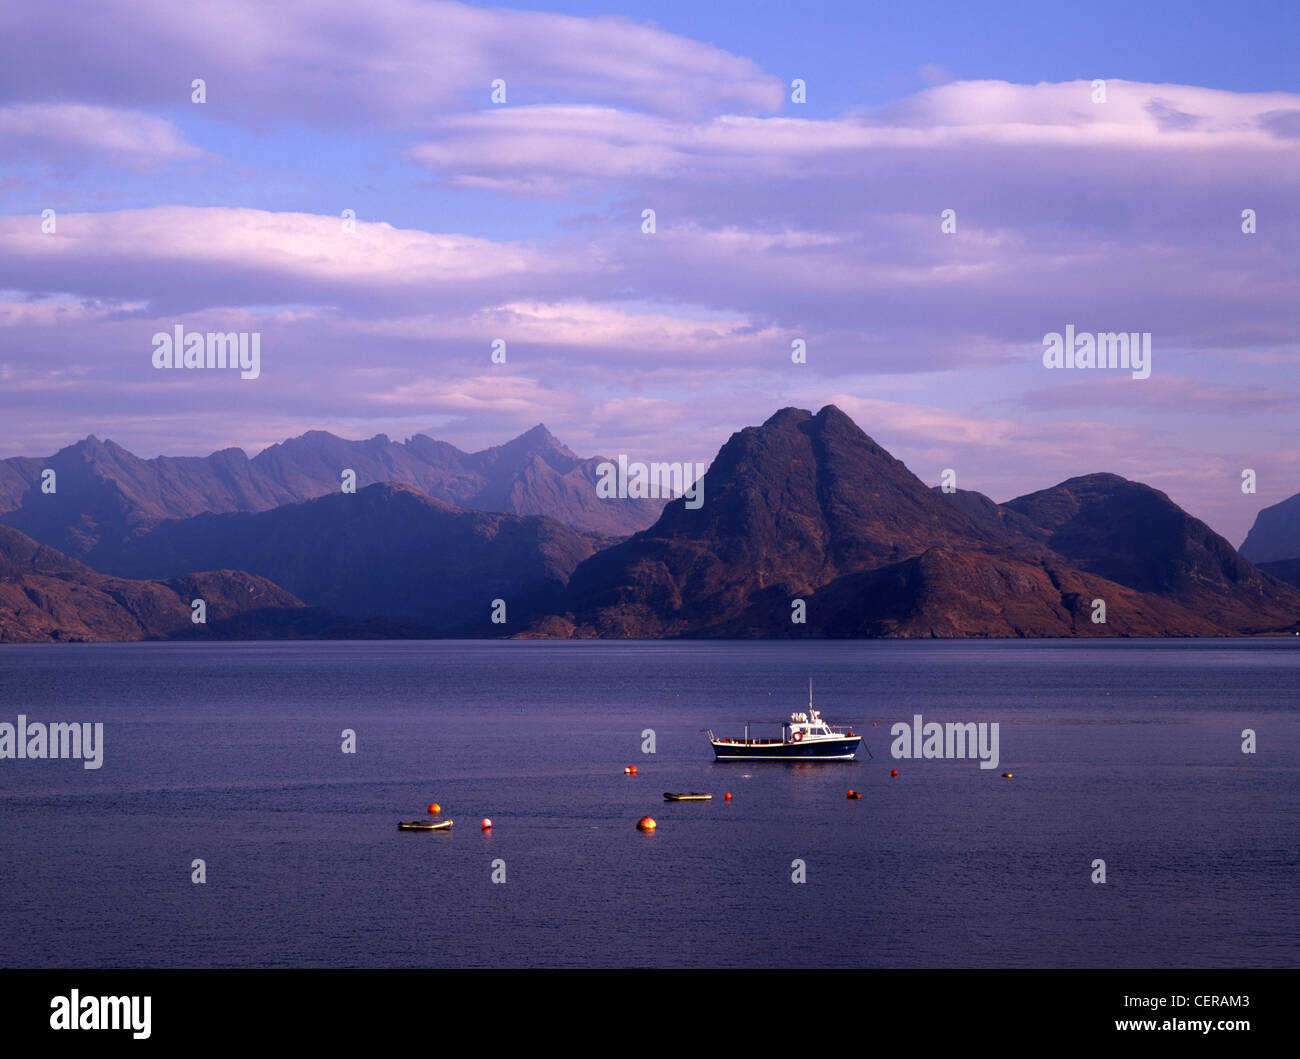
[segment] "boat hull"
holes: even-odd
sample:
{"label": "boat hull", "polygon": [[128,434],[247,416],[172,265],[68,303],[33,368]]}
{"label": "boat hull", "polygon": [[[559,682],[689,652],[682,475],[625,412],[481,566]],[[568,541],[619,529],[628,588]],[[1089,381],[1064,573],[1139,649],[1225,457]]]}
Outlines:
{"label": "boat hull", "polygon": [[711,741],[717,760],[766,760],[789,761],[826,760],[853,760],[861,742],[861,736],[841,738],[792,742],[746,743],[742,741]]}

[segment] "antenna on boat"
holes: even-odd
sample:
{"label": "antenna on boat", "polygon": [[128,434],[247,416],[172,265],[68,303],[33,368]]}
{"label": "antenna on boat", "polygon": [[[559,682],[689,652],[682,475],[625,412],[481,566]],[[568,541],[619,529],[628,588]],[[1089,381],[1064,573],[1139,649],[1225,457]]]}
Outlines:
{"label": "antenna on boat", "polygon": [[813,698],[812,691],[812,681],[810,677],[809,682],[809,704],[810,712],[812,709]]}

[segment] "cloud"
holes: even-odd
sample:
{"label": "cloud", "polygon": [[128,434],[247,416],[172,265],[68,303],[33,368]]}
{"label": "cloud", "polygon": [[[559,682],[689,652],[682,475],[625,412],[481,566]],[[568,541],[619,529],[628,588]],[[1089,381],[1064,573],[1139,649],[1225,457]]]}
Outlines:
{"label": "cloud", "polygon": [[1240,93],[1183,86],[1110,81],[1106,104],[1092,104],[1090,81],[1025,86],[987,80],[944,84],[880,108],[829,119],[731,115],[700,117],[637,113],[605,105],[567,103],[498,108],[442,115],[432,123],[436,136],[413,145],[408,156],[456,186],[492,188],[510,193],[576,197],[600,190],[655,192],[668,182],[686,185],[697,198],[706,186],[738,184],[744,207],[818,189],[859,187],[868,173],[873,191],[883,185],[883,207],[892,207],[900,191],[910,187],[962,189],[992,204],[1009,181],[1039,192],[1027,201],[1004,195],[998,214],[1034,212],[1049,179],[1071,200],[1086,188],[1095,200],[1100,182],[1140,187],[1168,177],[1193,188],[1224,177],[1242,183],[1246,173],[1267,191],[1286,185],[1300,155],[1293,126],[1300,96],[1287,93]]}
{"label": "cloud", "polygon": [[[485,333],[584,358],[638,354],[646,370],[707,350],[700,367],[787,358],[793,337],[809,342],[811,374],[864,370],[893,373],[998,365],[1018,366],[1033,389],[1042,387],[1041,336],[1071,323],[1080,331],[1152,331],[1158,372],[1181,349],[1244,351],[1257,357],[1284,355],[1295,343],[1293,297],[1297,264],[1278,233],[1242,236],[1234,211],[1211,219],[1215,230],[1185,222],[1136,242],[1117,225],[1044,233],[999,224],[962,205],[957,235],[942,235],[936,201],[926,212],[874,213],[841,220],[837,206],[805,225],[709,226],[661,210],[657,234],[643,235],[633,209],[544,240],[496,240],[464,234],[401,229],[379,221],[359,221],[349,234],[338,217],[237,208],[175,206],[60,216],[57,236],[44,235],[33,216],[0,218],[0,289],[140,305],[136,315],[195,313],[232,307],[299,306],[343,329],[374,326],[374,342],[419,332],[423,339],[480,343]],[[1163,186],[1167,210],[1179,205],[1179,187]]]}
{"label": "cloud", "polygon": [[205,153],[185,141],[170,122],[151,116],[107,107],[72,104],[15,104],[0,107],[0,158],[11,164],[36,160],[69,166],[101,161],[130,170],[153,172],[166,163],[202,158]]}
{"label": "cloud", "polygon": [[61,3],[11,8],[0,41],[0,93],[14,100],[113,103],[139,107],[190,106],[191,80],[203,77],[207,86],[206,116],[258,126],[274,121],[329,125],[421,127],[440,110],[487,102],[493,79],[504,79],[509,103],[601,98],[652,111],[692,113],[718,105],[747,111],[778,109],[784,96],[781,83],[744,57],[619,16],[585,17],[478,7],[441,0],[372,0],[361,6],[349,0],[239,0],[185,7],[168,0],[138,0],[130,5],[75,6],[67,17],[57,17]]}
{"label": "cloud", "polygon": [[164,206],[155,208],[60,216],[57,235],[44,235],[30,217],[0,217],[0,237],[8,251],[0,261],[0,287],[36,292],[71,292],[82,297],[143,301],[154,311],[178,312],[219,306],[304,304],[316,306],[344,306],[362,314],[453,301],[462,306],[467,299],[501,300],[508,290],[521,295],[544,280],[558,289],[573,281],[556,254],[515,242],[498,242],[479,237],[396,229],[383,222],[358,222],[355,232],[346,232],[341,218],[240,208]]}
{"label": "cloud", "polygon": [[1156,371],[1138,387],[1129,377],[1112,375],[1100,378],[1076,371],[1073,378],[1063,378],[1059,386],[1025,390],[1016,400],[1024,408],[1038,412],[1092,407],[1110,409],[1129,408],[1152,412],[1159,410],[1178,413],[1197,411],[1207,416],[1264,415],[1283,413],[1294,415],[1300,412],[1300,393],[1262,384],[1246,385],[1192,378],[1166,370]]}

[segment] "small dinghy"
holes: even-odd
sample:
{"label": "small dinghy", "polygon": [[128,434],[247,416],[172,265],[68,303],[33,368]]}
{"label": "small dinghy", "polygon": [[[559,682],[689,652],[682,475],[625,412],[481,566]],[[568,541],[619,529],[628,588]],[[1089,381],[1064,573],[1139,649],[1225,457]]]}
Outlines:
{"label": "small dinghy", "polygon": [[692,792],[678,793],[668,792],[664,792],[664,799],[667,801],[712,800],[712,793]]}
{"label": "small dinghy", "polygon": [[401,830],[413,830],[425,831],[448,830],[453,826],[453,821],[449,820],[437,822],[429,820],[415,820],[413,821],[405,821],[399,822],[398,827]]}

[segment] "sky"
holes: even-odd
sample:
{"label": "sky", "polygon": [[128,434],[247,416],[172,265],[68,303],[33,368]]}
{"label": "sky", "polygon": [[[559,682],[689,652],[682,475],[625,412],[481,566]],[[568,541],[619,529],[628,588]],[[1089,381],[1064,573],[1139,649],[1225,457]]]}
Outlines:
{"label": "sky", "polygon": [[[730,434],[791,405],[814,411],[833,402],[930,485],[951,468],[959,485],[1004,500],[1099,470],[1151,484],[1238,545],[1260,509],[1300,491],[1300,114],[1300,5],[589,2],[482,5],[414,0],[100,4],[57,1],[0,9],[0,455],[46,455],[92,433],[145,457],[260,448],[315,428],[354,438],[427,433],[470,451],[501,443],[542,421],[578,454],[708,462]],[[155,334],[183,332],[259,334],[259,372],[155,367]],[[1068,327],[1080,334],[1150,334],[1149,376],[1119,367],[1048,367],[1043,339]]]}

